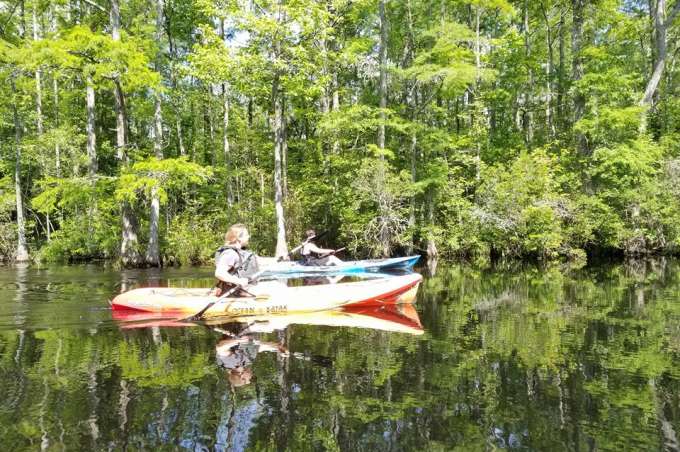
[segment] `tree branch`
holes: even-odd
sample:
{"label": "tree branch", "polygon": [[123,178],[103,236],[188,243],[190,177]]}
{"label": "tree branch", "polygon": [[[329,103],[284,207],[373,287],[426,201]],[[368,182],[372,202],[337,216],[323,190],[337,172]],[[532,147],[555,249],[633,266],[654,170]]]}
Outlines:
{"label": "tree branch", "polygon": [[108,10],[91,0],[82,0],[86,3],[98,9],[103,12],[107,12],[108,14]]}

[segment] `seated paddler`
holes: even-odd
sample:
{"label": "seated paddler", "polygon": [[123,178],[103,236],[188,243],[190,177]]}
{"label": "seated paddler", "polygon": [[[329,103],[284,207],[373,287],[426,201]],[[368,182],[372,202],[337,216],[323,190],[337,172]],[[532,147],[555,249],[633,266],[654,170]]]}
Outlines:
{"label": "seated paddler", "polygon": [[313,266],[329,266],[341,264],[343,262],[333,254],[337,251],[336,250],[323,248],[318,247],[314,242],[316,235],[315,231],[312,229],[306,230],[306,239],[301,250],[304,265]]}
{"label": "seated paddler", "polygon": [[219,248],[215,254],[215,263],[216,267],[215,274],[217,281],[214,293],[217,296],[221,296],[226,292],[235,289],[232,296],[248,296],[249,292],[244,288],[251,283],[251,278],[257,274],[259,270],[257,256],[247,249],[250,237],[248,230],[243,224],[234,224],[229,229],[225,235],[224,245]]}

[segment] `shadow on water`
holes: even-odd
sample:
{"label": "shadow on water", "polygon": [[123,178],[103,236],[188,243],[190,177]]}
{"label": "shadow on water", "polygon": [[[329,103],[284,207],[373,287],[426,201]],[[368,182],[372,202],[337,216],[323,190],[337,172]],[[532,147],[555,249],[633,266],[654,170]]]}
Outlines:
{"label": "shadow on water", "polygon": [[504,448],[530,450],[677,450],[680,419],[680,267],[674,260],[601,263],[575,271],[559,267],[510,266],[487,269],[441,263],[427,270],[416,305],[425,333],[418,335],[323,319],[309,325],[297,320],[229,326],[162,327],[124,328],[112,318],[106,302],[122,290],[148,285],[204,287],[212,283],[210,268],[193,268],[118,272],[100,266],[0,267],[0,441],[10,450],[148,449],[281,450],[435,450]]}

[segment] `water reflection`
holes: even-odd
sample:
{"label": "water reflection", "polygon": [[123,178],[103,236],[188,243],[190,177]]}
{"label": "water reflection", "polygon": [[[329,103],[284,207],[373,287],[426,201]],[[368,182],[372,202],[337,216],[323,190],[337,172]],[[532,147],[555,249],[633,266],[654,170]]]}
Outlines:
{"label": "water reflection", "polygon": [[[0,269],[0,441],[9,450],[151,449],[278,450],[436,450],[501,448],[535,450],[676,450],[680,415],[680,267],[674,259],[593,266],[578,270],[557,267],[513,267],[485,269],[439,263],[435,276],[424,280],[416,304],[418,324],[406,312],[371,314],[348,311],[319,318],[261,318],[239,325],[198,324],[178,327],[162,323],[173,319],[139,319],[113,320],[105,302],[120,291],[122,280],[136,287],[152,280],[173,286],[204,287],[212,282],[211,269],[179,269],[154,272],[118,272],[96,266],[12,269]],[[257,347],[257,353],[233,360],[252,372],[247,384],[230,384],[230,369],[220,364],[219,354],[235,345]]]}

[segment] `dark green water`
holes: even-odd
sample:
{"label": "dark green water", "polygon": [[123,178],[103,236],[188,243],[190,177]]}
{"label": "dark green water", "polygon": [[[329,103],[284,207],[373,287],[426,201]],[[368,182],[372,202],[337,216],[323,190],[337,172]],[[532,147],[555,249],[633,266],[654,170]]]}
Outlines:
{"label": "dark green water", "polygon": [[344,327],[293,325],[282,331],[252,335],[253,343],[280,345],[290,350],[288,355],[262,350],[246,366],[252,374],[247,384],[231,385],[230,371],[219,364],[215,349],[222,335],[207,327],[122,329],[112,318],[106,302],[124,287],[159,284],[201,286],[210,282],[210,269],[120,272],[95,266],[37,268],[0,268],[0,442],[5,450],[119,450],[123,449],[254,450],[491,450],[503,448],[533,450],[676,450],[680,425],[680,265],[672,260],[622,265],[604,265],[573,271],[561,268],[476,270],[466,266],[441,266],[422,284],[416,305],[425,333],[418,335]]}

